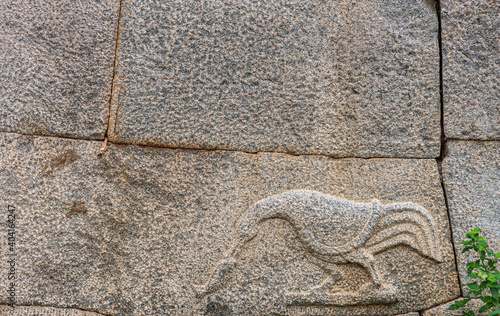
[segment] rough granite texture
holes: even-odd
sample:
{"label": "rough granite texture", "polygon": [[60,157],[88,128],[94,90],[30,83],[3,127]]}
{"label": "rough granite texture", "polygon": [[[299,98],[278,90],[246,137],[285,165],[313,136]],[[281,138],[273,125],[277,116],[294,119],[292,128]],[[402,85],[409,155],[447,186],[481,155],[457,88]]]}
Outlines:
{"label": "rough granite texture", "polygon": [[275,1],[219,0],[209,2],[190,0],[168,2],[130,0],[123,1],[118,50],[117,69],[111,115],[110,139],[115,142],[179,148],[236,150],[248,152],[280,152],[329,155],[336,157],[380,157],[435,158],[439,156],[440,144],[438,21],[435,9],[421,0],[351,0],[325,1],[279,0]]}
{"label": "rough granite texture", "polygon": [[61,308],[39,306],[16,306],[13,308],[9,306],[0,305],[0,315],[5,316],[98,316],[103,315],[102,314],[75,309]]}
{"label": "rough granite texture", "polygon": [[497,1],[487,0],[442,0],[442,32],[443,54],[444,104],[444,122],[446,137],[460,139],[493,139],[500,140],[500,48],[499,44],[500,32],[500,6]]}
{"label": "rough granite texture", "polygon": [[496,252],[500,252],[500,142],[450,141],[448,145],[448,151],[443,163],[443,177],[449,204],[454,241],[457,252],[457,257],[461,283],[465,284],[470,282],[467,278],[467,270],[466,263],[474,260],[475,256],[471,253],[463,254],[460,242],[466,239],[465,234],[476,227],[481,228],[485,237],[490,241],[490,246]]}
{"label": "rough granite texture", "polygon": [[[441,305],[422,312],[422,316],[454,316],[461,315],[462,311],[466,311],[470,310],[474,311],[477,316],[485,316],[489,313],[476,313],[484,304],[481,300],[477,299],[472,299],[474,300],[469,301],[465,307],[460,309],[451,311],[447,310],[449,306],[451,306],[454,302],[454,301],[446,303]],[[464,298],[460,298],[461,301]]]}
{"label": "rough granite texture", "polygon": [[7,131],[25,134],[48,135],[93,139],[104,139],[109,113],[109,103],[116,38],[116,34],[119,6],[119,0],[54,1],[50,0],[0,0],[0,90],[0,131]]}
{"label": "rough granite texture", "polygon": [[[198,151],[149,148],[126,145],[112,145],[101,158],[96,157],[102,142],[0,134],[0,184],[1,216],[5,219],[7,205],[15,206],[17,217],[17,296],[19,305],[42,305],[78,308],[116,315],[331,315],[392,315],[421,310],[459,297],[459,289],[444,198],[435,161],[423,159],[333,159],[325,157],[263,153],[255,154],[227,151]],[[325,246],[348,245],[356,238],[374,207],[379,210],[401,205],[407,201],[407,210],[400,213],[394,211],[377,223],[389,225],[393,230],[373,231],[368,237],[388,241],[393,236],[407,232],[418,235],[430,229],[432,225],[414,226],[426,218],[416,216],[419,209],[435,227],[436,236],[408,243],[415,246],[437,245],[440,263],[401,243],[375,255],[375,264],[385,289],[392,289],[396,301],[371,305],[358,299],[367,299],[378,303],[391,293],[379,293],[366,269],[355,263],[336,264],[343,278],[337,285],[341,292],[309,298],[305,293],[325,280],[329,272],[315,264],[307,244],[293,230],[294,226],[309,225],[311,237]],[[241,245],[236,265],[223,285],[198,300],[192,286],[206,283],[217,264],[238,240],[235,228],[245,235],[255,229],[256,237]],[[240,218],[251,218],[251,210],[270,197],[283,193],[291,194],[291,198],[277,204],[282,209],[302,214],[292,227],[290,220],[269,219],[246,230],[236,224]],[[302,293],[305,297],[328,305],[286,305],[286,293]],[[303,199],[305,190],[319,191],[334,202],[329,204],[316,198]],[[6,288],[6,266],[2,265],[0,273],[1,288]],[[345,306],[333,306],[336,302],[333,298],[344,298]],[[340,201],[347,203],[345,208],[331,209]],[[0,302],[6,303],[6,292],[0,291]],[[1,257],[6,256],[7,248],[1,246]],[[365,296],[356,295],[364,286]],[[382,203],[370,202],[376,198]],[[311,203],[312,209],[303,208]]]}

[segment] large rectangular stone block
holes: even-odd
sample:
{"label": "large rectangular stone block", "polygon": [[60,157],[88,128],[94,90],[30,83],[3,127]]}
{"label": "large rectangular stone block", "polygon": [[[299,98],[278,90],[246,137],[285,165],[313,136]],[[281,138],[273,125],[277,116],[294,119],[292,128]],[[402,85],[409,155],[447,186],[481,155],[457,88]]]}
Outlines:
{"label": "large rectangular stone block", "polygon": [[52,0],[6,0],[0,2],[0,97],[0,130],[25,134],[52,135],[80,138],[100,139],[104,138],[109,114],[109,102],[112,78],[119,4],[119,0],[56,1]]}
{"label": "large rectangular stone block", "polygon": [[[392,315],[425,309],[458,297],[459,290],[447,214],[436,161],[422,159],[335,159],[315,156],[295,156],[271,153],[251,154],[227,151],[198,151],[149,148],[126,145],[112,145],[102,158],[97,158],[100,142],[1,134],[0,139],[0,193],[2,222],[11,213],[15,215],[16,291],[19,304],[81,308],[116,315]],[[8,267],[3,264],[0,269],[1,287],[6,288]],[[2,242],[1,258],[9,257],[11,250]],[[0,302],[7,302],[7,292],[0,291]]]}
{"label": "large rectangular stone block", "polygon": [[443,53],[444,105],[444,124],[446,136],[450,138],[463,139],[500,140],[500,68],[499,64],[500,52],[499,40],[500,36],[500,6],[496,1],[486,0],[442,0],[442,31]]}
{"label": "large rectangular stone block", "polygon": [[466,239],[466,233],[478,226],[483,231],[482,235],[488,239],[490,245],[495,252],[500,252],[500,142],[449,141],[447,155],[443,162],[443,176],[449,204],[452,228],[457,255],[458,266],[460,274],[461,283],[466,284],[472,281],[467,278],[467,268],[466,263],[478,259],[470,252],[462,254],[463,246],[458,244]]}
{"label": "large rectangular stone block", "polygon": [[423,0],[403,0],[277,1],[221,0],[204,2],[188,0],[171,2],[142,0],[130,0],[123,3],[117,64],[116,91],[112,106],[110,136],[113,141],[175,148],[226,149],[250,152],[282,152],[306,154],[323,154],[338,157],[439,157],[440,142],[438,21],[436,11]]}

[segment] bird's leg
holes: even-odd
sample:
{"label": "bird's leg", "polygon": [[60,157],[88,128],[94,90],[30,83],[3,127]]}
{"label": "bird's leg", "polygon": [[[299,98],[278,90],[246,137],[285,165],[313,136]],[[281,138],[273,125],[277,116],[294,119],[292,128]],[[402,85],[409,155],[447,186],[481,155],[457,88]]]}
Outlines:
{"label": "bird's leg", "polygon": [[326,272],[329,276],[319,285],[311,288],[309,292],[316,293],[338,292],[340,289],[335,290],[334,284],[336,284],[342,277],[340,272],[336,265],[327,261],[325,261],[312,255],[312,263],[316,265]]}
{"label": "bird's leg", "polygon": [[374,284],[379,288],[382,284],[382,279],[377,269],[375,260],[372,254],[370,254],[365,248],[360,248],[344,256],[344,258],[350,262],[356,263],[367,269],[372,279]]}

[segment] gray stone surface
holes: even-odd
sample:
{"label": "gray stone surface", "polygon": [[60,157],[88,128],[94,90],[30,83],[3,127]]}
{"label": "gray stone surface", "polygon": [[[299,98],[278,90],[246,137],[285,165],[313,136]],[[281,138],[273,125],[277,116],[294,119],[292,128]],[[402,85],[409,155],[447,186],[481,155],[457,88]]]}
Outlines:
{"label": "gray stone surface", "polygon": [[0,315],[5,316],[98,316],[102,314],[75,309],[60,308],[41,306],[16,306],[13,308],[9,306],[0,305]]}
{"label": "gray stone surface", "polygon": [[166,3],[142,0],[131,0],[123,3],[114,98],[112,104],[110,136],[114,142],[130,143],[179,148],[224,149],[257,152],[264,151],[330,155],[337,157],[438,157],[440,147],[439,64],[437,37],[438,25],[436,12],[422,0],[384,0],[370,1],[352,0],[309,2],[280,0],[276,1],[221,0],[206,2],[187,0]]}
{"label": "gray stone surface", "polygon": [[0,130],[26,134],[49,135],[83,138],[102,139],[105,133],[109,114],[109,101],[113,68],[119,0],[54,1],[50,0],[6,0],[0,2],[0,97]]}
{"label": "gray stone surface", "polygon": [[500,7],[496,1],[486,0],[442,0],[442,30],[443,52],[444,105],[445,131],[447,137],[458,139],[493,139],[500,140],[500,66],[499,62],[500,54],[499,40],[500,36]]}
{"label": "gray stone surface", "polygon": [[[481,316],[485,316],[489,313],[476,313],[484,304],[481,300],[477,299],[473,300],[469,301],[467,305],[463,308],[456,310],[450,311],[446,309],[454,303],[454,301],[449,302],[427,310],[422,312],[422,316],[452,316],[461,315],[462,311],[466,311],[470,310],[474,311],[476,315]],[[463,298],[458,299],[462,300]]]}
{"label": "gray stone surface", "polygon": [[421,315],[417,312],[411,312],[413,313],[402,314],[396,315],[399,316],[417,316]]}
{"label": "gray stone surface", "polygon": [[[459,290],[446,209],[435,160],[420,159],[334,159],[315,156],[295,156],[271,153],[251,154],[227,151],[199,151],[151,148],[126,145],[112,145],[101,158],[97,157],[101,142],[0,134],[0,199],[3,205],[0,216],[6,218],[6,205],[15,205],[17,234],[16,263],[18,303],[22,305],[43,305],[80,308],[115,315],[346,315],[391,315],[421,310],[459,297]],[[329,277],[342,277],[330,292],[317,287]],[[5,288],[7,269],[3,264],[0,273],[1,288]],[[359,262],[373,263],[374,275]],[[0,302],[7,302],[6,292],[0,291]],[[324,260],[336,259],[337,265],[327,265]],[[206,292],[199,299],[195,295],[201,288]],[[9,251],[2,245],[1,256],[5,257]],[[334,258],[328,254],[344,253]]]}
{"label": "gray stone surface", "polygon": [[465,234],[477,226],[483,230],[483,235],[490,241],[490,245],[495,252],[500,251],[500,142],[452,141],[448,143],[447,155],[443,162],[443,176],[449,204],[452,228],[457,255],[458,265],[462,284],[468,284],[466,263],[475,259],[472,253],[462,254],[462,246],[457,243],[466,240]]}

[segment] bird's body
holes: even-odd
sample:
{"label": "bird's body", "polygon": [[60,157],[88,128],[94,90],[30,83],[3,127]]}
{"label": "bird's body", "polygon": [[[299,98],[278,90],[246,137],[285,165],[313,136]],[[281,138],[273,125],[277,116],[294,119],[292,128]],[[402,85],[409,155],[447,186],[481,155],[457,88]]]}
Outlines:
{"label": "bird's body", "polygon": [[367,203],[354,202],[316,191],[304,190],[289,191],[260,200],[249,208],[236,223],[236,239],[227,255],[219,263],[211,277],[205,285],[193,286],[198,297],[214,292],[226,282],[235,264],[237,255],[244,244],[256,236],[260,223],[268,219],[279,218],[289,222],[312,257],[313,261],[330,275],[322,284],[310,291],[325,293],[342,277],[334,264],[356,263],[367,269],[376,286],[381,286],[383,281],[378,271],[373,255],[400,244],[405,244],[416,250],[421,254],[438,262],[442,260],[437,241],[436,223],[427,210],[414,203],[395,203],[384,205],[377,200]]}

